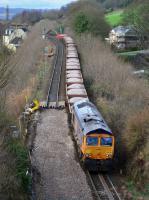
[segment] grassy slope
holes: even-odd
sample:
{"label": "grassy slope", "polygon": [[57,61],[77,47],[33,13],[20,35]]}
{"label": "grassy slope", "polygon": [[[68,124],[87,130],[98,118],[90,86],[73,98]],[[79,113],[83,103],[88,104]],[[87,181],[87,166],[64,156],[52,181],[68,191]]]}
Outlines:
{"label": "grassy slope", "polygon": [[123,10],[116,10],[118,11],[114,11],[107,14],[106,15],[105,17],[107,22],[113,27],[114,26],[120,25],[122,22],[122,18]]}
{"label": "grassy slope", "polygon": [[[148,158],[149,153],[148,148],[148,141],[145,134],[148,134],[148,129],[146,129],[146,125],[148,122],[149,117],[147,108],[148,106],[148,101],[145,100],[149,98],[148,87],[144,81],[140,79],[136,79],[132,74],[132,69],[130,65],[116,58],[110,50],[102,43],[97,39],[90,36],[83,36],[77,40],[77,46],[79,50],[80,54],[82,58],[83,74],[86,85],[88,92],[94,101],[105,118],[111,128],[115,134],[116,138],[116,145],[118,150],[117,154],[120,164],[125,163],[126,155],[126,151],[128,156],[127,169],[128,174],[133,181],[127,185],[135,199],[136,195],[138,196],[143,196],[143,199],[148,199],[149,192],[148,187],[148,172],[147,168]],[[137,185],[144,190],[142,194],[138,194],[134,188]],[[94,53],[98,51],[98,56]],[[143,138],[146,138],[144,143]],[[141,141],[142,147],[140,144]]]}

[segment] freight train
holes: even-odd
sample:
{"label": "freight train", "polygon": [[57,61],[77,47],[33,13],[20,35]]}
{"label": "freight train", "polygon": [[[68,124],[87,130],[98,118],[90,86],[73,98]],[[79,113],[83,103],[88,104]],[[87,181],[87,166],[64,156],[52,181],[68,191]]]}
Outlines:
{"label": "freight train", "polygon": [[71,114],[71,120],[74,130],[74,135],[76,139],[78,146],[80,156],[83,163],[87,168],[88,170],[93,171],[104,171],[109,169],[111,165],[113,159],[114,153],[115,138],[112,132],[98,110],[94,104],[90,102],[85,88],[81,71],[80,66],[76,45],[71,37],[64,35],[64,41],[66,48],[66,95],[68,107]]}

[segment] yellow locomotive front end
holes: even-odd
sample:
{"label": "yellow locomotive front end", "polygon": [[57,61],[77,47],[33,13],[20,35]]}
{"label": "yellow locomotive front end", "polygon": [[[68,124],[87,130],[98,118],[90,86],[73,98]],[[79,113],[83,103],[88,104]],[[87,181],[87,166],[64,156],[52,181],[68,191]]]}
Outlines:
{"label": "yellow locomotive front end", "polygon": [[80,101],[75,103],[73,109],[73,115],[72,120],[74,128],[75,134],[78,138],[79,148],[81,159],[85,165],[88,170],[93,171],[106,171],[112,168],[112,162],[114,154],[114,150],[115,142],[114,136],[112,132],[103,118],[100,113],[97,109],[94,104],[93,104],[88,100],[82,100]]}
{"label": "yellow locomotive front end", "polygon": [[93,170],[94,171],[98,170],[105,171],[109,170],[109,167],[110,169],[112,165],[112,161],[114,154],[114,145],[115,141],[114,140],[114,136],[113,136],[106,134],[90,134],[86,136],[84,136],[81,149],[82,155],[82,159],[85,164],[89,170]]}

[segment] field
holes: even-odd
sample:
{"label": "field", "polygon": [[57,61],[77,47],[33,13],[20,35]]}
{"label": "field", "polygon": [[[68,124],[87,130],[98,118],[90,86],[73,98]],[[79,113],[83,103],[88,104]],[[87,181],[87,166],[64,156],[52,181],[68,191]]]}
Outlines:
{"label": "field", "polygon": [[107,22],[113,27],[116,26],[120,25],[122,22],[122,18],[123,10],[117,10],[119,11],[114,11],[107,14],[106,15],[105,17]]}

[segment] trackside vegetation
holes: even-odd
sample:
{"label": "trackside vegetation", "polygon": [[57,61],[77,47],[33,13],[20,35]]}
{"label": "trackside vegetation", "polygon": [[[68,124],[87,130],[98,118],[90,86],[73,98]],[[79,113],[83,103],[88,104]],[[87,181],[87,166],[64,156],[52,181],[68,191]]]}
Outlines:
{"label": "trackside vegetation", "polygon": [[17,177],[20,181],[22,190],[25,192],[28,192],[31,185],[31,177],[29,173],[29,167],[30,163],[29,160],[28,151],[24,144],[19,140],[13,139],[11,139],[7,144],[7,148],[10,153],[12,153],[15,158],[16,166],[16,175]]}
{"label": "trackside vegetation", "polygon": [[104,16],[104,12],[100,6],[99,4],[94,1],[84,0],[86,1],[79,1],[76,3],[71,4],[68,6],[66,14],[69,19],[71,26],[75,33],[81,35],[79,34],[88,33],[92,34],[95,36],[100,36],[103,38],[108,35],[109,31],[110,31],[110,27],[106,21]]}
{"label": "trackside vegetation", "polygon": [[[138,195],[138,199],[148,199],[149,192],[148,188],[149,182],[148,170],[149,164],[149,137],[148,139],[149,131],[149,104],[148,106],[149,99],[148,80],[136,78],[133,74],[133,69],[131,65],[125,62],[111,51],[109,47],[99,39],[100,34],[94,34],[88,31],[88,18],[84,10],[83,0],[78,2],[70,5],[67,11],[69,14],[71,20],[73,19],[75,23],[73,25],[70,34],[72,34],[76,41],[80,57],[82,69],[86,87],[90,98],[98,107],[111,128],[116,138],[116,151],[115,160],[118,165],[129,178],[128,184],[127,186],[131,185],[130,190],[134,196]],[[112,25],[122,19],[123,24],[130,25],[128,22],[131,15],[133,16],[131,20],[135,21],[131,23],[137,28],[137,26],[141,32],[142,29],[144,33],[148,30],[147,21],[145,18],[148,14],[148,4],[140,4],[138,0],[137,3],[132,5],[128,10],[121,12],[117,15],[113,13],[116,17],[116,18],[109,14]],[[137,9],[137,12],[131,13],[131,8]],[[129,200],[129,195],[125,197]],[[141,193],[137,192],[138,188]],[[92,4],[93,8],[96,4]],[[125,15],[127,11],[128,15]],[[125,22],[124,19],[124,14],[125,16]],[[143,2],[148,2],[144,0]]]}
{"label": "trackside vegetation", "polygon": [[149,96],[148,83],[144,80],[138,79],[132,75],[132,69],[130,65],[125,63],[114,55],[113,54],[106,45],[97,38],[90,35],[83,35],[76,39],[81,59],[82,65],[83,74],[85,81],[86,87],[91,100],[95,102],[101,112],[104,116],[116,137],[116,156],[115,154],[116,163],[119,162],[118,166],[122,168],[130,178],[132,182],[138,184],[133,184],[143,191],[141,195],[148,195],[148,183],[149,175],[148,177],[149,150],[148,146],[149,144],[148,140],[149,130],[149,105],[148,107]]}
{"label": "trackside vegetation", "polygon": [[[42,39],[41,34],[41,30],[46,29],[45,31],[49,30],[49,27],[53,25],[47,19],[38,23],[32,28],[28,34],[26,39],[22,45],[13,56],[9,55],[9,50],[7,55],[6,50],[0,53],[0,71],[2,72],[0,75],[0,136],[0,150],[1,154],[0,159],[0,199],[27,200],[29,195],[28,196],[31,182],[31,178],[28,172],[30,165],[28,150],[24,143],[24,138],[21,137],[22,133],[19,132],[16,126],[18,125],[18,119],[23,110],[27,100],[34,98],[37,91],[37,87],[39,83],[38,77],[38,73],[42,67],[46,67],[46,60],[44,60],[41,67],[41,63],[45,46],[50,43]],[[15,132],[11,127],[16,127],[17,136],[14,136]],[[1,76],[3,72],[4,76]],[[23,126],[20,128],[23,129]]]}
{"label": "trackside vegetation", "polygon": [[126,25],[130,25],[134,27],[137,30],[140,37],[142,43],[142,47],[144,48],[148,48],[149,46],[149,35],[148,37],[149,29],[149,5],[148,0],[144,0],[140,1],[139,0],[135,2],[132,5],[126,9],[123,14],[123,24]]}

